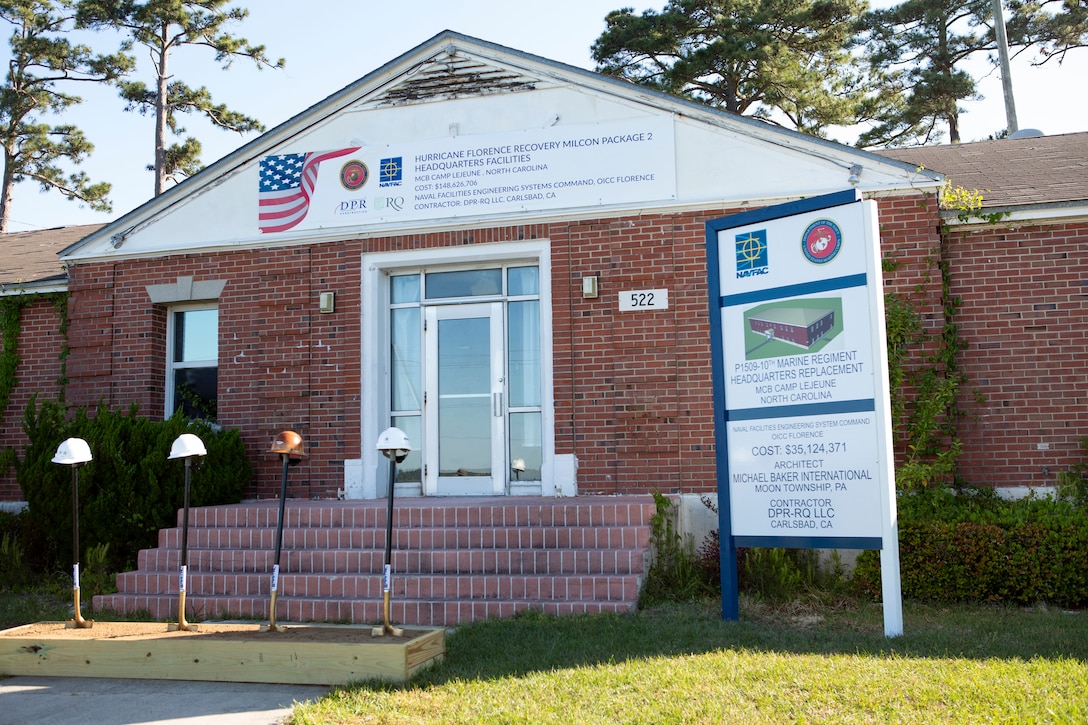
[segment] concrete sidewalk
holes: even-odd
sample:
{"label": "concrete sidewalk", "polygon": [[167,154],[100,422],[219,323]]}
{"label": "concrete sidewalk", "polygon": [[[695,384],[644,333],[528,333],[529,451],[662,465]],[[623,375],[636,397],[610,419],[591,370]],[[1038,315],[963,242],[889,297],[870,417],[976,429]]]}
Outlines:
{"label": "concrete sidewalk", "polygon": [[330,688],[325,686],[258,684],[220,682],[19,676],[0,680],[0,725],[138,725],[272,725],[281,723],[290,715],[295,702],[315,701],[329,692]]}

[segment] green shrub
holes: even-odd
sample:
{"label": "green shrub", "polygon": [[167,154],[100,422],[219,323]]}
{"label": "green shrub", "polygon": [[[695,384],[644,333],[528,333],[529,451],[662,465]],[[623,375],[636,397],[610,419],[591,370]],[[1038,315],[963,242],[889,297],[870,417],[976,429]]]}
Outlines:
{"label": "green shrub", "polygon": [[697,562],[693,547],[689,542],[684,541],[675,524],[676,506],[664,495],[654,492],[656,511],[651,520],[651,544],[653,557],[643,583],[639,604],[644,607],[663,602],[691,601],[710,595],[715,591],[713,583]]}
{"label": "green shrub", "polygon": [[[738,590],[772,603],[787,602],[803,594],[822,593],[836,595],[847,590],[845,572],[837,553],[833,551],[826,563],[821,563],[819,551],[811,549],[795,549],[739,548],[737,552]],[[695,564],[709,590],[717,592],[721,584],[720,553],[720,534],[717,528],[708,533],[695,555]],[[702,496],[701,500],[704,506],[717,515],[717,504],[707,496]]]}
{"label": "green shrub", "polygon": [[[1080,508],[1088,509],[1088,462],[1083,460],[1074,464],[1066,471],[1059,471],[1057,475],[1057,498]],[[1079,439],[1079,446],[1083,454],[1088,458],[1088,437]]]}
{"label": "green shrub", "polygon": [[59,444],[70,436],[87,440],[94,460],[78,469],[79,533],[82,551],[101,545],[108,546],[108,561],[103,564],[117,571],[134,564],[138,550],[155,545],[158,529],[175,525],[184,499],[184,463],[167,458],[173,441],[182,433],[193,433],[201,438],[209,452],[202,465],[191,470],[190,505],[196,506],[238,503],[252,471],[237,430],[214,430],[209,423],[176,417],[166,420],[152,420],[138,416],[135,406],[124,413],[112,412],[100,404],[92,416],[81,408],[70,414],[61,403],[43,402],[39,409],[32,398],[26,409],[23,425],[29,441],[16,467],[18,481],[28,504],[27,518],[41,541],[37,566],[51,568],[69,565],[72,552],[72,469],[51,462]]}
{"label": "green shrub", "polygon": [[[900,495],[899,520],[900,561],[902,590],[905,597],[933,601],[1002,601],[1019,604],[1049,603],[1069,607],[1088,607],[1088,512],[1063,501],[1031,497],[1014,501],[1003,500],[992,489],[969,489],[958,493],[949,489],[932,489]],[[874,596],[880,595],[879,553],[871,551],[860,555],[853,579],[862,591]]]}
{"label": "green shrub", "polygon": [[0,537],[0,592],[18,589],[30,582],[31,574],[25,558],[25,552],[22,542],[10,532],[4,531]]}
{"label": "green shrub", "polygon": [[109,544],[99,544],[86,549],[81,561],[80,574],[80,587],[89,606],[93,601],[93,597],[101,594],[112,593],[116,591],[114,571],[110,565]]}
{"label": "green shrub", "polygon": [[816,553],[809,550],[788,550],[780,548],[751,548],[738,550],[738,573],[739,589],[753,594],[764,600],[772,602],[782,602],[790,600],[800,593],[806,580],[806,574],[811,574],[810,566],[814,566],[815,558],[807,555]]}

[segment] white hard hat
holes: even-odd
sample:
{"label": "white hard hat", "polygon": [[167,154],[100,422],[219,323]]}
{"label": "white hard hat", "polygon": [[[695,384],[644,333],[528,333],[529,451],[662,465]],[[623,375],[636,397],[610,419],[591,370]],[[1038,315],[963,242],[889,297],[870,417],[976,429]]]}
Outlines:
{"label": "white hard hat", "polygon": [[66,465],[76,465],[86,463],[92,460],[92,455],[88,443],[84,440],[80,438],[68,438],[60,444],[57,450],[56,455],[52,458],[52,462]]}
{"label": "white hard hat", "polygon": [[186,433],[181,435],[173,442],[168,459],[172,459],[185,458],[195,456],[204,456],[208,454],[205,445],[199,437],[193,434]]}
{"label": "white hard hat", "polygon": [[408,437],[404,431],[396,427],[390,427],[381,433],[377,442],[376,448],[387,456],[394,456],[401,457],[411,451],[412,447]]}

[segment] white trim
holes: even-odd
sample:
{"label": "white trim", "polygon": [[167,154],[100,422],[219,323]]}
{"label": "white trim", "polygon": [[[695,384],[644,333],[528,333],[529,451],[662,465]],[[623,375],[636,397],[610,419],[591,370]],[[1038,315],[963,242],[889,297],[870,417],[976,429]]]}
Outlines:
{"label": "white trim", "polygon": [[543,456],[542,481],[551,481],[554,475],[555,442],[554,435],[555,419],[553,374],[551,260],[549,239],[481,244],[460,247],[364,254],[361,261],[360,315],[361,319],[360,375],[361,417],[360,424],[362,465],[361,481],[353,481],[350,490],[345,480],[345,490],[350,497],[353,492],[376,491],[382,496],[386,487],[381,478],[386,469],[375,447],[375,441],[388,424],[390,383],[388,326],[385,319],[389,309],[389,274],[398,270],[482,263],[499,263],[521,260],[536,260],[540,270],[540,304]]}
{"label": "white trim", "polygon": [[[200,368],[218,368],[218,359],[212,360],[191,361],[187,363],[174,363],[175,341],[175,319],[177,313],[204,310],[218,310],[219,304],[215,301],[203,301],[184,304],[172,305],[167,308],[165,377],[164,382],[164,418],[170,418],[174,412],[173,380],[175,371],[179,369]],[[218,351],[218,339],[216,348]]]}
{"label": "white trim", "polygon": [[26,283],[13,283],[9,285],[0,285],[0,297],[17,296],[25,296],[41,294],[63,293],[68,291],[68,287],[67,282],[61,282],[53,284],[44,284],[35,286],[33,282]]}
{"label": "white trim", "polygon": [[[1040,206],[1016,210],[997,208],[984,208],[964,221],[958,218],[958,212],[950,211],[942,211],[942,218],[949,228],[964,228],[981,227],[1002,228],[1029,225],[1037,226],[1088,221],[1088,206],[1080,204],[1065,206]],[[995,222],[985,217],[994,214],[1006,214]]]}
{"label": "white trim", "polygon": [[[756,198],[744,195],[741,189],[736,196],[670,202],[665,201],[636,204],[619,204],[524,212],[507,215],[482,215],[398,224],[393,223],[355,227],[324,228],[279,235],[258,235],[196,243],[191,245],[132,252],[95,250],[89,245],[65,255],[64,262],[70,265],[88,263],[218,252],[292,247],[323,243],[382,238],[433,232],[437,223],[446,232],[487,228],[515,227],[536,224],[558,224],[595,219],[609,219],[659,215],[719,212],[724,209],[749,209],[789,202],[820,193],[841,190],[830,188],[800,195],[796,193]],[[883,197],[936,191],[942,183],[923,178],[916,182],[888,187],[859,187],[867,197]]]}
{"label": "white trim", "polygon": [[145,287],[152,304],[164,304],[193,301],[212,300],[218,299],[226,285],[227,280],[206,280],[194,282],[193,276],[179,276],[174,283],[151,285]]}

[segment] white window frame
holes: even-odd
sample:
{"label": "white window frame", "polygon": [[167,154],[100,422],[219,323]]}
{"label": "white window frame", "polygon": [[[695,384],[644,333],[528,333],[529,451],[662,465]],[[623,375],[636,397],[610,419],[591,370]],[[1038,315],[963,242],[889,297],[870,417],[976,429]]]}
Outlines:
{"label": "white window frame", "polygon": [[[174,404],[174,383],[176,370],[199,368],[218,368],[218,359],[212,360],[198,360],[186,362],[174,362],[175,354],[175,336],[176,317],[178,313],[205,310],[218,310],[219,306],[214,300],[205,302],[168,306],[167,311],[166,342],[166,372],[164,384],[165,399],[164,404],[164,418],[170,418],[175,411]],[[216,334],[218,338],[219,330],[217,325]],[[218,350],[218,339],[216,349]]]}

